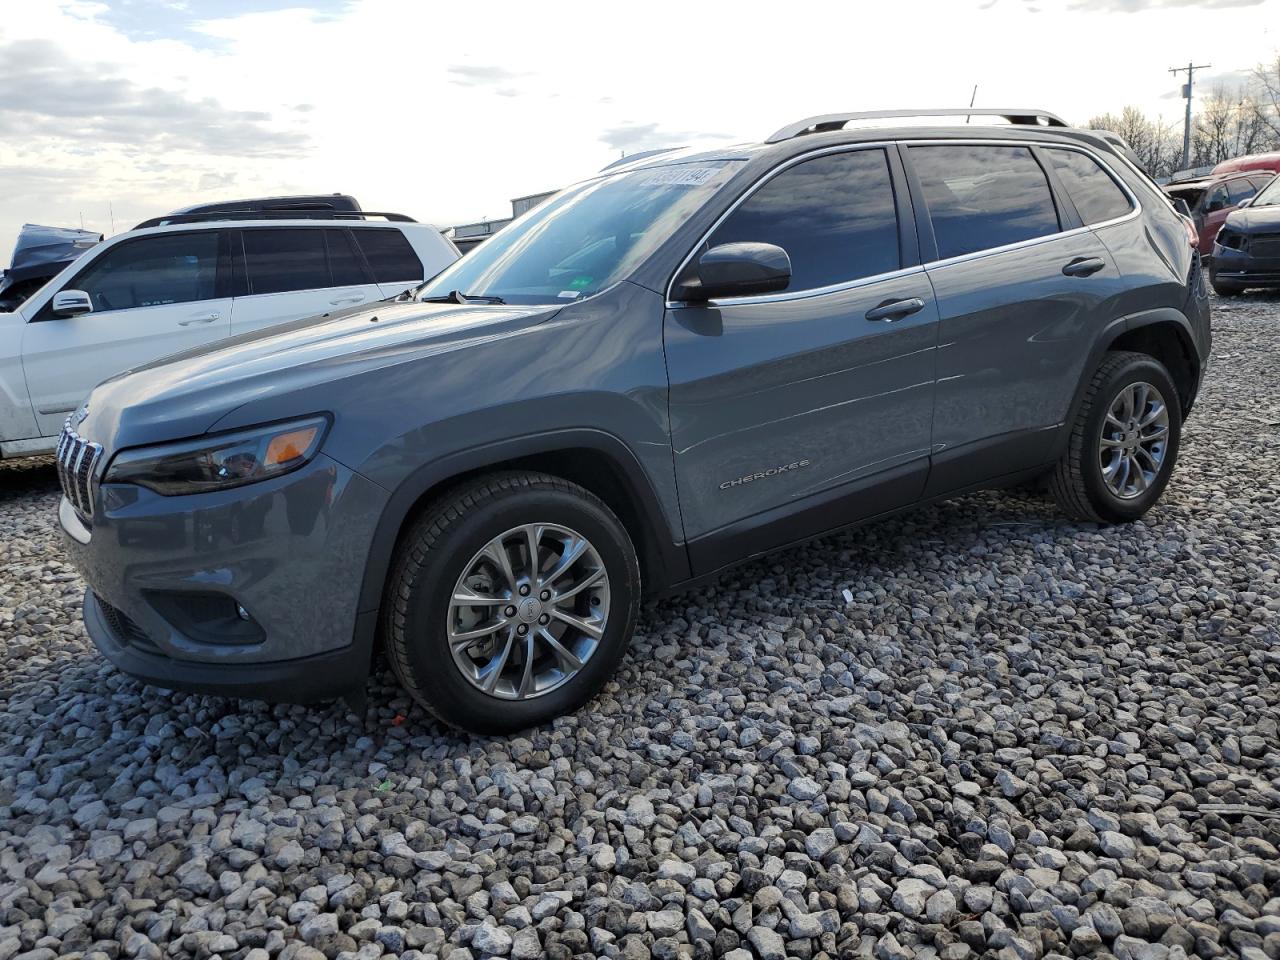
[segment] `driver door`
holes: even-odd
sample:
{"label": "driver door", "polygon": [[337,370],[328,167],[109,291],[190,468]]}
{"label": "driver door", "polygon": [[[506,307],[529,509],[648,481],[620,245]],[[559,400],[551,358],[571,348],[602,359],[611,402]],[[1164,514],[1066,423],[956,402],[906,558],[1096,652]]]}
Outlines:
{"label": "driver door", "polygon": [[664,328],[672,438],[683,520],[695,574],[918,500],[928,471],[935,385],[938,315],[931,284],[919,265],[911,209],[897,154],[876,147],[819,155],[784,168],[747,195],[707,240],[708,247],[741,240],[775,244],[788,252],[792,267],[791,284],[781,293],[669,305]]}
{"label": "driver door", "polygon": [[226,262],[223,231],[203,230],[187,232],[168,232],[126,240],[107,249],[71,276],[59,289],[83,290],[91,297],[92,312],[73,317],[55,317],[48,301],[23,328],[22,361],[41,436],[57,435],[64,421],[97,383],[126,370],[170,354],[226,338],[230,330],[231,297],[220,296],[220,265]]}

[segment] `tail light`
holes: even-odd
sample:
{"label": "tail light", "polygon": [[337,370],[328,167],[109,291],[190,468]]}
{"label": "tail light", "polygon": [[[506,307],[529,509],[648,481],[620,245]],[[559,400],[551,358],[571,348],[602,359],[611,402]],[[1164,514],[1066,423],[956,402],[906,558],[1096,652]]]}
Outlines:
{"label": "tail light", "polygon": [[1199,235],[1194,223],[1190,218],[1179,214],[1179,217],[1183,224],[1185,229],[1189,245],[1194,248],[1198,248],[1199,244]]}

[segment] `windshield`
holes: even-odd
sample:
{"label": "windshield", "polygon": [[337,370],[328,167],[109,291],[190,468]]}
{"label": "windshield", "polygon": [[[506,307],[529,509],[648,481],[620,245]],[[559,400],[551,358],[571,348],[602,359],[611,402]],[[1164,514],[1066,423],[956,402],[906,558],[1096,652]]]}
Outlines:
{"label": "windshield", "polygon": [[455,291],[467,297],[498,298],[507,303],[565,303],[592,295],[628,275],[739,169],[740,161],[718,160],[665,165],[598,178],[569,188],[525,215],[419,288],[417,300],[445,297]]}
{"label": "windshield", "polygon": [[1258,193],[1252,202],[1250,206],[1264,206],[1280,204],[1280,175],[1277,175]]}

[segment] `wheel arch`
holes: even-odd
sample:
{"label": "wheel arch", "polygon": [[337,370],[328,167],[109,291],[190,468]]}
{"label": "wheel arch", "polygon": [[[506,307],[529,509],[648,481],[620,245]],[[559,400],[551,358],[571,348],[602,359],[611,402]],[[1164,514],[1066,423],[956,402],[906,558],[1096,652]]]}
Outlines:
{"label": "wheel arch", "polygon": [[574,482],[600,497],[621,520],[636,548],[646,593],[659,590],[690,577],[687,553],[682,540],[677,540],[656,492],[635,455],[619,438],[598,430],[580,429],[539,434],[473,448],[429,463],[408,476],[392,494],[376,528],[365,565],[360,596],[360,611],[371,615],[381,608],[388,573],[401,537],[418,516],[449,489],[479,475],[506,470],[536,470]]}
{"label": "wheel arch", "polygon": [[1178,389],[1183,417],[1192,409],[1198,390],[1203,366],[1190,320],[1176,308],[1159,308],[1118,318],[1105,327],[1095,342],[1082,374],[1065,421],[1066,425],[1057,455],[1065,449],[1069,425],[1074,423],[1094,372],[1109,351],[1128,350],[1145,354],[1159,360],[1169,371]]}

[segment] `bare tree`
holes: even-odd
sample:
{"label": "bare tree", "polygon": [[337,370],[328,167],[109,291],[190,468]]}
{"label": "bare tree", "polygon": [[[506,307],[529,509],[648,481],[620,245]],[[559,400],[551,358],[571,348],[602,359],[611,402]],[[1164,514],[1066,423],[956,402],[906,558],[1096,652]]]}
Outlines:
{"label": "bare tree", "polygon": [[1136,106],[1125,106],[1119,115],[1109,113],[1091,118],[1088,123],[1091,128],[1109,130],[1121,136],[1132,148],[1140,163],[1149,174],[1156,177],[1166,176],[1176,168],[1180,159],[1180,140],[1172,123],[1167,123],[1158,118],[1149,118]]}
{"label": "bare tree", "polygon": [[1271,149],[1280,149],[1280,53],[1268,63],[1260,63],[1254,69],[1251,85],[1259,122],[1267,132],[1266,138]]}
{"label": "bare tree", "polygon": [[1212,165],[1233,157],[1255,152],[1267,144],[1266,129],[1261,119],[1258,103],[1247,87],[1230,88],[1220,84],[1213,88],[1209,96],[1203,100],[1193,120],[1192,166]]}

